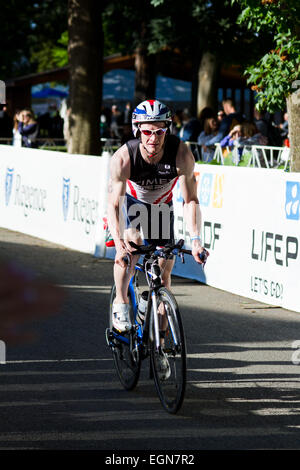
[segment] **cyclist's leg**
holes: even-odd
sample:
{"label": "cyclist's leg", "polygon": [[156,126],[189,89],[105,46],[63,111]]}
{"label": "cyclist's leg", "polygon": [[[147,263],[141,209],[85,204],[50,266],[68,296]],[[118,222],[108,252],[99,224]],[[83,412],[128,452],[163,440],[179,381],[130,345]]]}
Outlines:
{"label": "cyclist's leg", "polygon": [[[118,304],[129,304],[128,293],[128,289],[130,280],[134,273],[135,265],[139,259],[139,255],[134,255],[136,256],[132,256],[131,264],[129,268],[126,267],[124,268],[119,265],[115,263],[114,266],[114,279],[116,287],[116,292],[115,303]],[[132,241],[138,245],[142,244],[142,240],[139,232],[131,228],[126,229],[124,234],[124,238],[126,242]]]}
{"label": "cyclist's leg", "polygon": [[166,260],[161,258],[160,260],[159,258],[159,263],[162,275],[162,284],[171,291],[171,274],[176,260],[172,259]]}

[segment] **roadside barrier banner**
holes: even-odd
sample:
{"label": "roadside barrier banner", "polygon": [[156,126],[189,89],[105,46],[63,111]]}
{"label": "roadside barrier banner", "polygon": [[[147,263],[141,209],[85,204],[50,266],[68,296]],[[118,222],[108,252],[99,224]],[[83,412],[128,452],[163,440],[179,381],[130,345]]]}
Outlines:
{"label": "roadside barrier banner", "polygon": [[62,152],[22,148],[18,149],[3,144],[0,148],[0,196],[1,226],[7,228],[60,244],[73,249],[89,253],[94,253],[95,247],[95,239],[100,230],[100,220],[103,208],[101,200],[106,189],[101,159],[97,157],[77,155],[69,155]]}
{"label": "roadside barrier banner", "polygon": [[[173,274],[198,281],[235,294],[300,312],[300,257],[299,250],[300,228],[300,174],[261,168],[250,168],[196,164],[195,170],[198,197],[202,213],[202,240],[210,254],[204,270],[190,256],[186,256],[184,265],[177,256]],[[113,259],[115,252],[114,248],[106,248],[103,222],[107,209],[107,192],[110,155],[101,157],[70,155],[60,152],[12,147],[0,145],[0,226],[60,244],[75,250]],[[174,189],[175,232],[177,239],[184,238],[186,248],[190,248],[190,238],[183,219],[183,200],[178,182]]]}
{"label": "roadside barrier banner", "polygon": [[[300,280],[299,276],[300,268],[299,238],[300,234],[300,175],[296,173],[288,173],[278,170],[251,168],[222,167],[205,165],[196,165],[196,175],[198,187],[198,196],[202,213],[202,237],[204,246],[211,252],[203,272],[189,256],[185,257],[186,263],[182,265],[177,258],[174,273],[204,282],[212,286],[243,296],[296,311],[300,311],[300,300],[299,296]],[[175,190],[175,206],[177,210],[176,223],[177,237],[186,239],[186,247],[190,246],[189,236],[182,221],[181,212],[182,200],[178,183]]]}

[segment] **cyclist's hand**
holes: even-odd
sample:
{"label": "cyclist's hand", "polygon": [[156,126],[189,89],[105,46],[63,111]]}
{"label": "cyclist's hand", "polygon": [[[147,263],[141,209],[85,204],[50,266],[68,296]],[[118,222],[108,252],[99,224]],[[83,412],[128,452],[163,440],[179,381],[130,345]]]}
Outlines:
{"label": "cyclist's hand", "polygon": [[209,252],[203,247],[201,245],[200,240],[193,240],[192,245],[192,254],[195,260],[198,264],[202,264],[204,265],[208,256],[209,256]]}
{"label": "cyclist's hand", "polygon": [[116,248],[115,263],[123,268],[127,268],[129,264],[125,261],[127,258],[130,264],[131,258],[130,251],[127,246],[124,240],[121,240],[116,243],[115,244]]}

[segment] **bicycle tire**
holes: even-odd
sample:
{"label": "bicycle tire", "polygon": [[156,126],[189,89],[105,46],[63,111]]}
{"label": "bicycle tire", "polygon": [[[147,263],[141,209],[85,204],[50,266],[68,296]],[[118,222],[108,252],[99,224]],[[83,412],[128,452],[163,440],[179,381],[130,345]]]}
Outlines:
{"label": "bicycle tire", "polygon": [[[151,368],[152,366],[153,376],[157,392],[162,405],[167,412],[174,414],[178,412],[182,405],[184,399],[186,384],[186,347],[184,331],[180,313],[175,297],[167,288],[161,287],[157,292],[157,305],[163,302],[166,310],[168,310],[168,323],[165,334],[164,344],[161,348],[166,355],[169,362],[171,374],[169,378],[161,378],[160,374],[158,358],[160,352],[156,350],[154,342],[151,343],[150,348]],[[174,336],[172,332],[171,319],[173,322],[173,328],[176,334],[178,344],[176,345],[174,341]],[[150,328],[154,328],[153,320]],[[155,335],[152,332],[152,337]]]}
{"label": "bicycle tire", "polygon": [[[130,350],[130,345],[116,338],[113,340],[114,344],[112,349],[112,353],[115,367],[118,377],[123,387],[127,390],[133,390],[137,383],[139,378],[141,365],[141,359],[139,354],[133,355]],[[116,292],[115,284],[111,290],[110,300],[109,315],[109,327],[112,331],[112,307]],[[130,296],[129,297],[131,306],[130,311],[131,321],[133,324],[133,313],[132,304]],[[131,332],[124,334],[124,337],[128,338],[129,342],[133,334],[132,330]]]}

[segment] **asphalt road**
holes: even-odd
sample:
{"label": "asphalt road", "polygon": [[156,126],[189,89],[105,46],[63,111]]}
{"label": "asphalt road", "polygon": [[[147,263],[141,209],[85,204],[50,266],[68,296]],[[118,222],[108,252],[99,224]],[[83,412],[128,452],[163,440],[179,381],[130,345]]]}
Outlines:
{"label": "asphalt road", "polygon": [[38,275],[65,286],[67,295],[61,314],[35,326],[40,336],[33,344],[7,348],[6,364],[0,365],[0,449],[35,449],[160,450],[287,449],[299,449],[300,405],[300,366],[292,363],[292,354],[297,360],[297,352],[292,346],[294,341],[300,341],[300,314],[279,308],[275,308],[194,282],[178,278],[173,278],[173,288],[183,315],[188,347],[188,383],[184,405],[177,416],[169,415],[161,407],[153,384],[148,375],[148,361],[143,362],[140,384],[133,392],[124,391],[118,381],[104,336],[112,275],[112,260],[102,260],[24,235],[0,229],[0,256],[7,255],[34,269]]}

